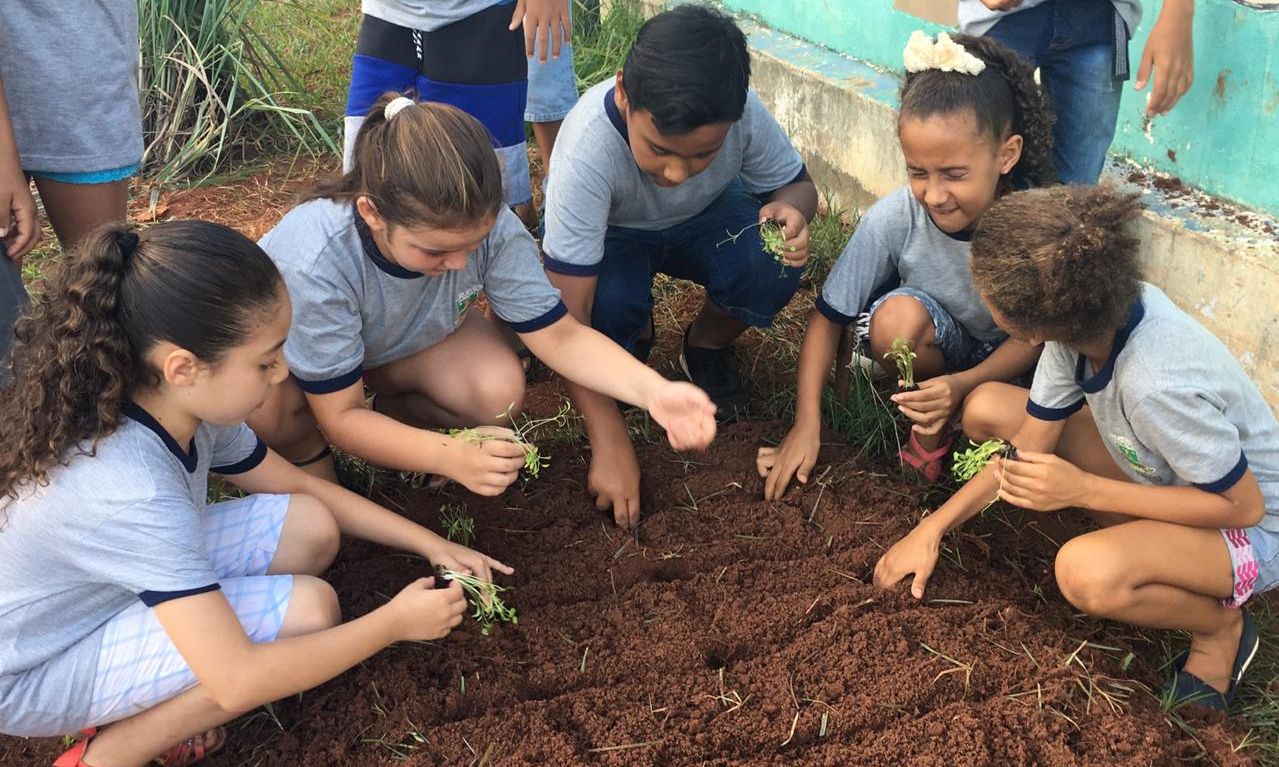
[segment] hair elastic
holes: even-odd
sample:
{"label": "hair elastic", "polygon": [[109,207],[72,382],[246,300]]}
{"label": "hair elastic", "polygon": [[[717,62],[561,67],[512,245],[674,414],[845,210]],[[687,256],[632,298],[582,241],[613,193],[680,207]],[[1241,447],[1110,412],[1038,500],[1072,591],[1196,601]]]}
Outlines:
{"label": "hair elastic", "polygon": [[117,236],[117,244],[122,255],[123,261],[127,262],[131,260],[139,243],[139,236],[136,232],[130,231],[122,231]]}
{"label": "hair elastic", "polygon": [[389,102],[384,108],[384,117],[389,123],[399,113],[404,109],[415,104],[413,100],[407,97],[401,96]]}
{"label": "hair elastic", "polygon": [[986,63],[956,42],[945,32],[938,33],[935,41],[924,32],[916,30],[911,35],[903,53],[906,72],[915,73],[931,69],[958,72],[976,76],[986,68]]}

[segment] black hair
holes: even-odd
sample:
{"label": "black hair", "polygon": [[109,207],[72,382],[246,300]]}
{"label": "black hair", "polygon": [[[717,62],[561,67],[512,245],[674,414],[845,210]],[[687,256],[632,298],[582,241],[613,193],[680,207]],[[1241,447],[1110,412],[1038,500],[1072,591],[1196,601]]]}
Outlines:
{"label": "black hair", "polygon": [[658,131],[665,135],[686,134],[706,125],[740,120],[744,112],[750,75],[750,60],[745,36],[729,16],[710,8],[697,5],[682,5],[653,17],[642,25],[623,65],[623,85],[631,108],[651,112]]}
{"label": "black hair", "polygon": [[160,376],[146,361],[146,353],[157,343],[168,342],[187,350],[205,363],[216,364],[251,334],[284,294],[283,279],[271,259],[251,239],[221,224],[190,220],[158,223],[136,235],[125,223],[108,224],[92,234],[47,273],[42,290],[16,324],[12,382],[0,392],[0,508],[24,480],[47,481],[47,470],[86,449],[119,426],[121,404],[136,390],[157,384]]}
{"label": "black hair", "polygon": [[992,38],[956,34],[951,38],[987,65],[978,75],[930,69],[908,74],[901,89],[899,121],[909,117],[920,118],[969,111],[973,113],[980,131],[1001,142],[1011,135],[1022,135],[1023,143],[1020,159],[1008,175],[1012,188],[1051,185],[1058,179],[1052,155],[1052,127],[1054,119],[1046,96],[1034,79],[1033,67],[1017,53]]}

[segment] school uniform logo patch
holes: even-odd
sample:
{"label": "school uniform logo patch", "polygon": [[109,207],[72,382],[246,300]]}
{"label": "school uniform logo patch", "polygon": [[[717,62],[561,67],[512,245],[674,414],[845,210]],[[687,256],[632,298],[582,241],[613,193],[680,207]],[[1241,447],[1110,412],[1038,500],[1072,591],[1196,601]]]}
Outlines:
{"label": "school uniform logo patch", "polygon": [[1131,439],[1125,436],[1112,434],[1111,439],[1117,450],[1126,459],[1133,470],[1144,476],[1150,476],[1156,474],[1156,469],[1145,465],[1141,462],[1140,457],[1135,445]]}
{"label": "school uniform logo patch", "polygon": [[474,285],[461,291],[457,296],[455,303],[456,312],[455,319],[455,328],[459,326],[464,320],[471,307],[475,304],[481,291],[481,285]]}

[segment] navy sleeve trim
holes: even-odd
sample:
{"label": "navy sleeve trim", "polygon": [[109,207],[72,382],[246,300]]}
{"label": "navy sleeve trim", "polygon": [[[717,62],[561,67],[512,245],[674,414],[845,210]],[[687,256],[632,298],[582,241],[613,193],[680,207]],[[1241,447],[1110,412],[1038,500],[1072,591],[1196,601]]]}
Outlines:
{"label": "navy sleeve trim", "polygon": [[600,270],[600,264],[573,264],[556,259],[544,253],[543,258],[543,265],[546,270],[551,272],[573,276],[585,277],[596,276]]}
{"label": "navy sleeve trim", "polygon": [[815,302],[815,308],[826,318],[837,325],[846,326],[854,323],[857,317],[846,315],[829,305],[825,300],[823,296],[819,294]]}
{"label": "navy sleeve trim", "polygon": [[1083,407],[1085,400],[1082,398],[1073,404],[1057,408],[1051,408],[1040,405],[1032,400],[1028,399],[1026,409],[1029,415],[1043,421],[1057,421],[1066,419],[1077,412]]}
{"label": "navy sleeve trim", "polygon": [[224,475],[231,475],[245,473],[257,467],[265,459],[267,452],[267,446],[259,437],[252,452],[245,458],[235,463],[223,466],[210,467],[211,472]]}
{"label": "navy sleeve trim", "polygon": [[534,332],[550,326],[566,316],[568,312],[566,305],[562,301],[558,301],[556,305],[539,317],[521,322],[515,322],[507,321],[508,326],[515,332],[521,334]]}
{"label": "navy sleeve trim", "polygon": [[328,379],[309,381],[294,376],[299,386],[304,392],[312,394],[327,394],[345,389],[362,379],[363,369],[362,363],[352,371],[337,377]]}
{"label": "navy sleeve trim", "polygon": [[138,594],[139,599],[148,607],[154,607],[164,602],[219,590],[221,585],[217,582],[201,587],[178,591],[144,591]]}
{"label": "navy sleeve trim", "polygon": [[1241,452],[1239,459],[1233,468],[1222,477],[1214,482],[1204,483],[1196,483],[1196,487],[1207,492],[1220,493],[1236,485],[1248,469],[1248,462],[1246,456]]}

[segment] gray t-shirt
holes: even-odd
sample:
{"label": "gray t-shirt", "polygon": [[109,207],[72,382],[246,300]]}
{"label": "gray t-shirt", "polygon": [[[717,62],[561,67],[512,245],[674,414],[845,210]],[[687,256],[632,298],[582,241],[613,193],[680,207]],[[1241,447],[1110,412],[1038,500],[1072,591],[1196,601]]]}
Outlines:
{"label": "gray t-shirt", "polygon": [[23,170],[65,173],[110,170],[139,163],[143,151],[142,128],[138,83],[139,54],[137,0],[6,0],[0,4],[0,71]]}
{"label": "gray t-shirt", "polygon": [[532,332],[555,323],[567,313],[558,291],[550,285],[539,261],[536,243],[511,210],[502,207],[493,228],[462,269],[434,277],[412,272],[385,260],[351,203],[320,199],[306,202],[289,212],[259,243],[282,271],[292,302],[292,325],[283,351],[292,373],[306,392],[320,394],[342,390],[359,381],[364,371],[411,355],[443,340],[459,326],[481,293],[485,294],[492,309],[518,333]]}
{"label": "gray t-shirt", "polygon": [[[1015,8],[1005,11],[995,11],[988,8],[979,0],[959,0],[958,15],[959,27],[964,33],[978,36],[983,35],[1002,18],[1010,14],[1030,9],[1048,0],[1024,0]],[[1113,4],[1128,27],[1130,37],[1141,22],[1142,10],[1139,0],[1113,0]],[[1059,0],[1063,2],[1075,2],[1078,0]]]}
{"label": "gray t-shirt", "polygon": [[462,20],[490,7],[513,2],[513,0],[362,0],[361,7],[363,13],[403,27],[424,31],[433,31],[449,24]]}
{"label": "gray t-shirt", "polygon": [[235,474],[255,468],[266,455],[266,448],[247,426],[223,427],[202,424],[185,450],[147,413],[130,403],[118,430],[98,442],[95,456],[77,455],[51,471],[48,486],[26,487],[5,511],[0,537],[0,731],[16,734],[56,734],[48,729],[54,722],[85,722],[105,623],[139,599],[150,606],[220,587],[207,554],[200,519],[206,504],[208,472]]}
{"label": "gray t-shirt", "polygon": [[1260,485],[1268,513],[1259,526],[1279,533],[1279,424],[1261,394],[1223,343],[1173,304],[1160,290],[1146,283],[1123,328],[1118,330],[1110,357],[1099,371],[1082,355],[1059,342],[1046,343],[1035,375],[1026,411],[1040,420],[1061,420],[1088,404],[1102,439],[1115,463],[1136,482],[1157,486],[1194,485],[1210,492],[1221,492],[1233,486],[1250,467]]}
{"label": "gray t-shirt", "polygon": [[899,282],[901,286],[915,288],[931,296],[972,336],[984,342],[1000,343],[1008,337],[996,324],[977,293],[970,273],[970,243],[967,236],[951,235],[939,229],[907,185],[883,197],[868,209],[829,274],[817,302],[818,309],[830,320],[842,325],[850,324],[866,309],[868,300],[876,289]]}
{"label": "gray t-shirt", "polygon": [[669,228],[688,220],[707,208],[737,177],[751,193],[767,194],[795,181],[804,170],[804,163],[784,132],[753,91],[749,91],[743,117],[731,127],[721,148],[706,170],[675,187],[661,188],[637,166],[628,142],[627,128],[613,101],[613,79],[588,89],[564,121],[547,184],[543,244],[547,270],[583,276],[596,273],[602,257],[606,230],[613,226],[655,231]]}

